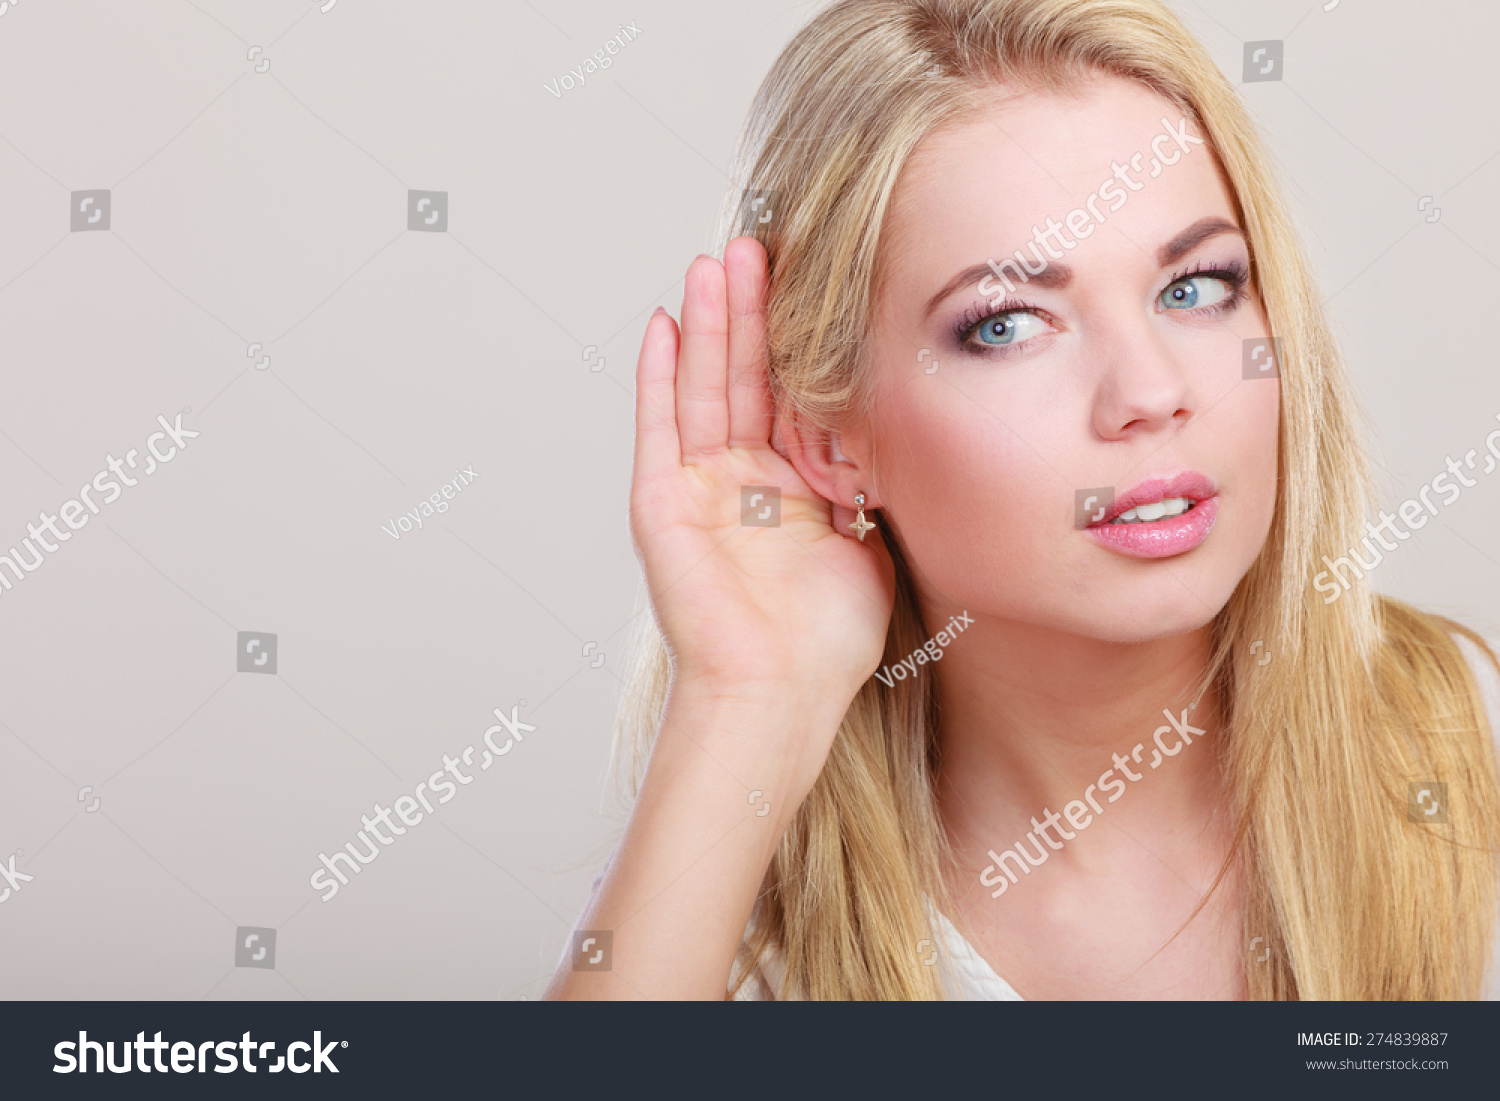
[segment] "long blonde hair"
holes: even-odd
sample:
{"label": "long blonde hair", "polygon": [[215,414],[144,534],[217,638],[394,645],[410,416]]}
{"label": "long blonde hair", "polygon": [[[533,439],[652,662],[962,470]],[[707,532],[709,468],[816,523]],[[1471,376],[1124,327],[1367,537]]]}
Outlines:
{"label": "long blonde hair", "polygon": [[[1245,975],[1252,999],[1421,999],[1477,997],[1495,915],[1500,802],[1494,751],[1477,686],[1450,632],[1465,634],[1500,668],[1481,637],[1451,621],[1374,594],[1362,580],[1332,604],[1306,598],[1306,581],[1323,552],[1357,544],[1372,493],[1349,381],[1257,134],[1231,86],[1182,24],[1156,0],[841,0],[817,15],[782,51],[758,92],[742,136],[718,237],[720,248],[736,233],[757,233],[768,248],[771,275],[767,335],[773,393],[781,410],[833,429],[871,393],[859,360],[882,270],[877,262],[883,222],[899,172],[921,137],[974,109],[994,85],[1064,91],[1097,73],[1138,81],[1173,103],[1196,127],[1220,162],[1249,240],[1253,277],[1281,350],[1280,480],[1273,523],[1261,552],[1212,624],[1213,654],[1199,686],[1217,685],[1224,736],[1218,740],[1238,822],[1234,848],[1247,876],[1245,930],[1263,938]],[[934,800],[936,730],[932,677],[862,688],[847,711],[820,777],[783,838],[757,903],[755,929],[735,970],[740,982],[774,945],[785,962],[781,995],[818,999],[942,998],[942,986],[919,943],[936,941],[923,897],[948,908],[942,869],[951,858]],[[646,616],[615,751],[633,795],[661,714],[671,672],[660,636]],[[898,586],[885,654],[893,664],[929,637],[899,544],[887,530]],[[1445,780],[1454,809],[1446,825],[1409,823],[1406,808],[1410,781]],[[767,192],[775,213],[768,232],[759,223]],[[1274,658],[1264,666],[1248,649],[1258,639]]]}

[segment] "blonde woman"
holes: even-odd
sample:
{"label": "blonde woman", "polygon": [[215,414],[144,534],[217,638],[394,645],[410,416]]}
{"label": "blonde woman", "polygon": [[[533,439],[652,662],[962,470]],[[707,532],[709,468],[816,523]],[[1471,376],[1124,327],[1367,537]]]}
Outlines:
{"label": "blonde woman", "polygon": [[1494,995],[1500,801],[1494,741],[1500,666],[1480,635],[1371,591],[1376,534],[1350,384],[1258,139],[1227,81],[1171,13],[1153,0],[842,0],[819,14],[780,55],[752,107],[718,260],[701,256],[688,270],[680,329],[662,310],[649,321],[639,361],[631,525],[655,613],[622,726],[620,761],[638,781],[632,813],[578,932],[610,944],[609,970],[562,963],[551,998],[922,998],[1467,999]]}

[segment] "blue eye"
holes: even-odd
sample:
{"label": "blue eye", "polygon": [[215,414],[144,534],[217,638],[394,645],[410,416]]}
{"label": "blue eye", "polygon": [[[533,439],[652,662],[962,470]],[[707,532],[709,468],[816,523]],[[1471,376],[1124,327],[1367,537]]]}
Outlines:
{"label": "blue eye", "polygon": [[1019,344],[1050,331],[1051,327],[1030,310],[1016,310],[994,314],[982,320],[973,330],[972,334],[983,347],[1004,347]]}
{"label": "blue eye", "polygon": [[1158,301],[1163,310],[1195,309],[1220,304],[1235,291],[1225,278],[1206,274],[1198,274],[1179,279],[1168,285],[1159,296]]}
{"label": "blue eye", "polygon": [[990,344],[1007,344],[1013,342],[1016,332],[1016,325],[1011,319],[1011,315],[1001,315],[982,324],[976,332],[982,342]]}

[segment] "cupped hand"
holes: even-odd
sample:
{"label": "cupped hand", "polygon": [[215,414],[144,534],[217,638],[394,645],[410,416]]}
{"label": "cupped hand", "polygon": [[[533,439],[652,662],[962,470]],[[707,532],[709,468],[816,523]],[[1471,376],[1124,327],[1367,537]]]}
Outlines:
{"label": "cupped hand", "polygon": [[[707,255],[694,260],[686,276],[681,329],[661,310],[648,323],[637,368],[636,439],[630,506],[631,534],[644,568],[652,605],[672,658],[674,686],[687,683],[730,695],[770,691],[841,695],[845,705],[880,662],[893,604],[893,567],[876,528],[861,543],[847,527],[855,512],[814,492],[771,441],[775,417],[767,379],[765,347],[767,256],[760,242],[743,236],[729,242],[723,265]],[[779,489],[779,525],[747,523],[776,507],[770,492],[743,487]],[[742,503],[755,491],[763,494],[742,518]]]}

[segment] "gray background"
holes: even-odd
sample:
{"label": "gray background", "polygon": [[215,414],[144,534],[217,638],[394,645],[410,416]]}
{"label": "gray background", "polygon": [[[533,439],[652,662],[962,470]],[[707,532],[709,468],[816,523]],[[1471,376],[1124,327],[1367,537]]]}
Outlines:
{"label": "gray background", "polygon": [[[35,877],[0,906],[0,996],[12,998],[537,998],[619,825],[605,780],[611,717],[638,580],[626,528],[635,351],[655,305],[679,312],[682,272],[710,235],[738,128],[772,57],[818,5],[340,2],[325,13],[305,0],[19,0],[0,21],[0,553],[117,455],[142,446],[160,413],[202,433],[0,597],[0,859]],[[1386,502],[1397,503],[1498,426],[1493,324],[1500,285],[1500,98],[1492,93],[1500,10],[1488,0],[1340,0],[1186,0],[1176,6],[1237,84],[1246,40],[1284,40],[1286,77],[1241,88],[1277,157],[1369,414]],[[1489,477],[1386,559],[1376,586],[1498,634],[1496,476]],[[518,703],[537,730],[323,904],[308,882],[318,856],[354,839],[360,815],[411,790]],[[380,530],[468,465],[480,475],[440,516],[396,540]],[[544,88],[633,21],[642,32],[585,84],[555,97]],[[237,631],[277,634],[276,674],[236,673]],[[110,230],[70,232],[70,192],[110,189]],[[408,190],[448,192],[447,232],[407,230]],[[239,926],[276,930],[275,967],[235,966]]]}

